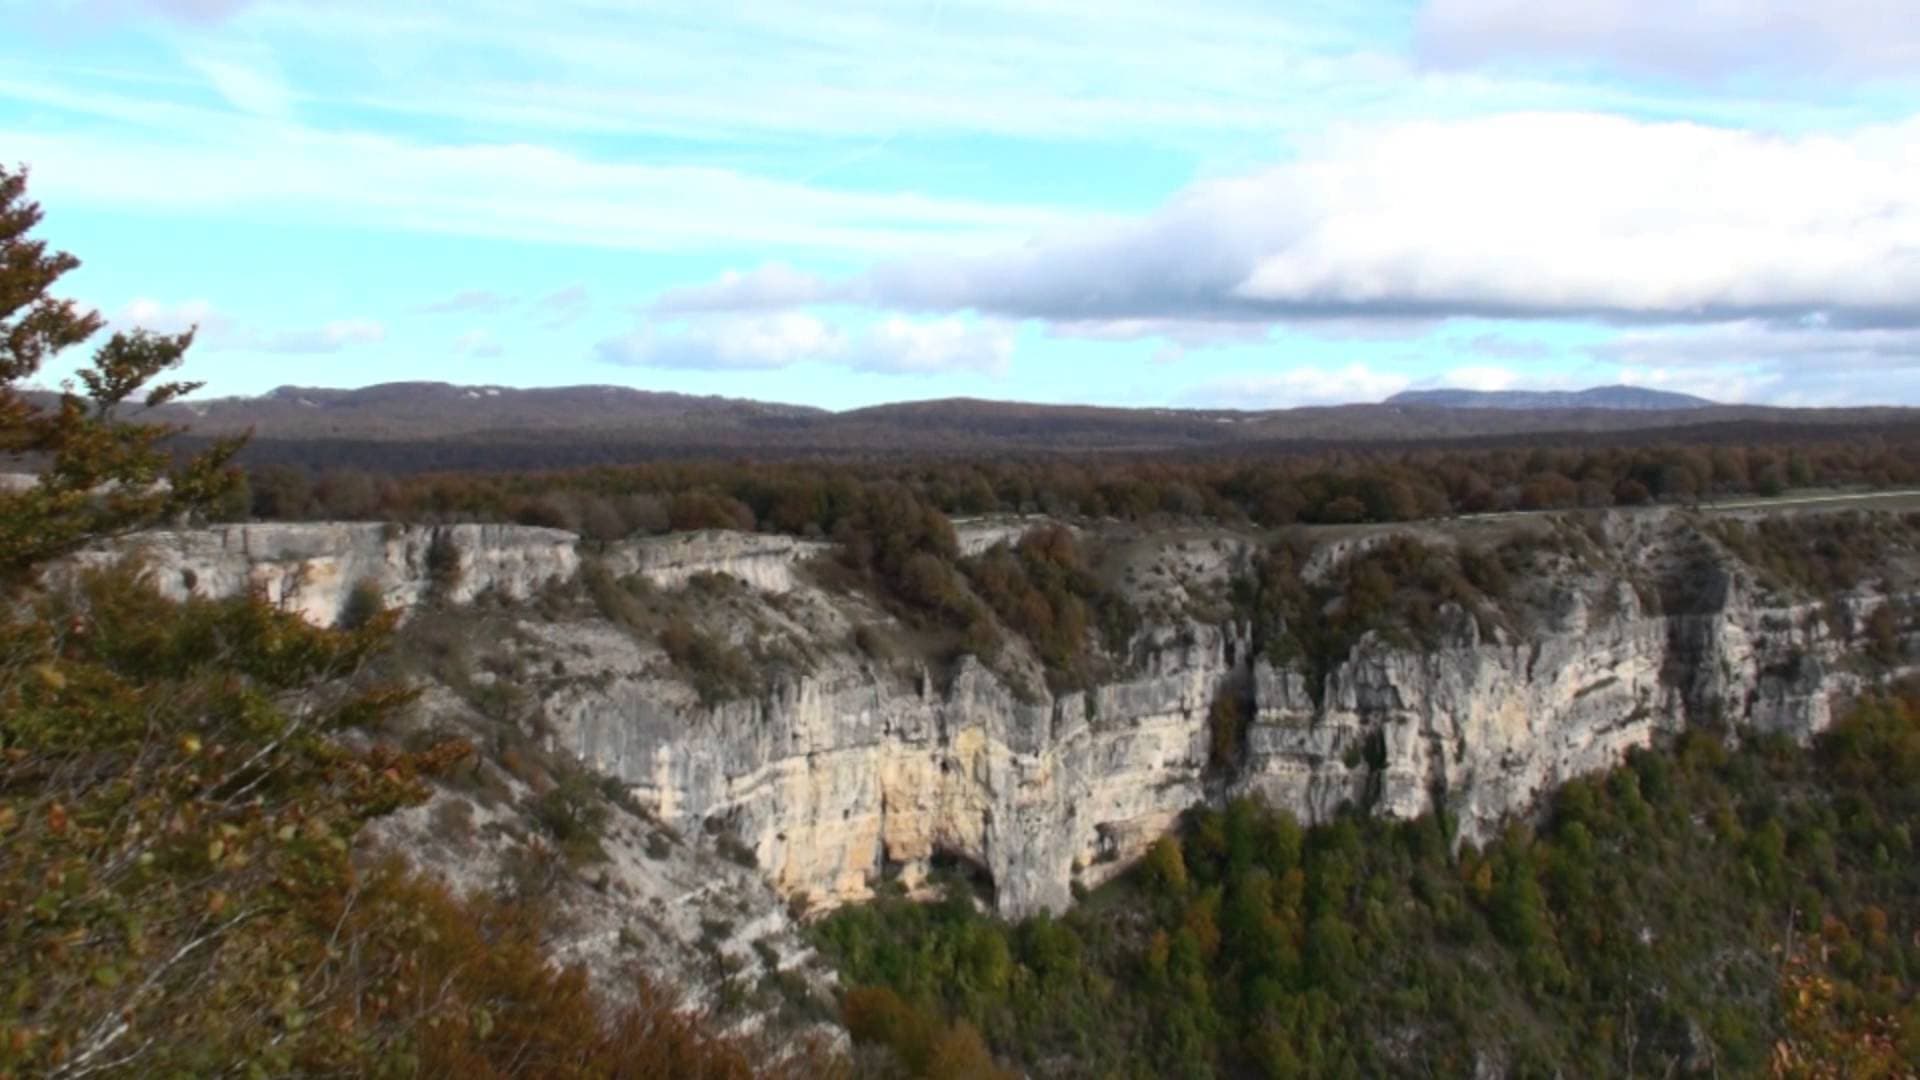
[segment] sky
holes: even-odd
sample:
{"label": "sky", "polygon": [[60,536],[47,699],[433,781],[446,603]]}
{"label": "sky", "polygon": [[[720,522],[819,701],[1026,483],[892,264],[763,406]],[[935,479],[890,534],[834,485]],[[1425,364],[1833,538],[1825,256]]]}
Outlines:
{"label": "sky", "polygon": [[[1626,383],[1778,405],[1920,404],[1920,13],[1911,0],[1101,0],[931,0],[670,4],[592,0],[0,0],[0,160],[28,167],[45,239],[84,260],[60,287],[122,328],[200,329],[184,373],[220,395],[408,380],[511,386],[604,384],[840,407],[953,396],[1130,406],[1263,408],[1375,400],[1411,387],[1560,388]],[[85,358],[71,351],[41,375],[53,383]]]}

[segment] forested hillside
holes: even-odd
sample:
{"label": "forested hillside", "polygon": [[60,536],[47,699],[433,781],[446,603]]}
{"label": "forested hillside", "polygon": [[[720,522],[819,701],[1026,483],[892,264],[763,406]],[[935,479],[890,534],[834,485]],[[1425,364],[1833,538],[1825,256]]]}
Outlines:
{"label": "forested hillside", "polygon": [[1840,432],[1914,426],[1912,410],[1888,408],[1804,409],[1717,405],[1700,399],[1629,388],[1603,388],[1581,393],[1475,395],[1456,391],[1417,392],[1384,402],[1274,410],[1122,408],[963,399],[903,402],[837,412],[756,401],[652,392],[612,386],[517,388],[433,383],[388,383],[354,389],[285,386],[263,396],[169,404],[139,418],[191,425],[206,435],[254,434],[246,456],[252,462],[334,468],[530,470],[706,456],[749,455],[784,459],[881,457],[906,452],[929,456],[1074,453],[1198,454],[1291,453],[1381,445],[1438,445],[1466,440],[1524,441],[1541,433],[1621,441],[1659,439],[1675,427],[1689,429],[1691,441],[1749,440],[1768,428],[1814,439]]}
{"label": "forested hillside", "polygon": [[1763,737],[1730,751],[1715,731],[1693,730],[1671,748],[1641,752],[1612,774],[1567,784],[1537,825],[1516,824],[1496,843],[1453,851],[1444,817],[1396,825],[1355,817],[1308,829],[1249,800],[1192,814],[1178,838],[1163,840],[1128,877],[1091,895],[1069,915],[1008,924],[977,914],[963,878],[935,905],[892,900],[835,914],[817,932],[848,978],[847,1022],[868,1052],[912,1075],[953,1076],[945,1055],[976,1032],[1011,1069],[1047,1076],[1912,1076],[1920,1059],[1920,910],[1913,827],[1920,810],[1920,691],[1866,702],[1809,750]]}
{"label": "forested hillside", "polygon": [[1406,521],[1447,515],[1694,504],[1718,500],[1777,496],[1793,490],[1920,486],[1920,430],[1879,433],[1849,430],[1815,438],[1763,433],[1750,440],[1690,442],[1679,432],[1654,445],[1576,444],[1504,448],[1389,449],[1211,458],[1030,455],[821,462],[714,459],[547,472],[430,472],[261,466],[250,469],[247,491],[224,506],[226,516],[281,520],[508,521],[565,528],[598,538],[719,527],[833,537],[873,499],[906,500],[952,517],[1005,513],[1141,520],[1197,519],[1268,526]]}

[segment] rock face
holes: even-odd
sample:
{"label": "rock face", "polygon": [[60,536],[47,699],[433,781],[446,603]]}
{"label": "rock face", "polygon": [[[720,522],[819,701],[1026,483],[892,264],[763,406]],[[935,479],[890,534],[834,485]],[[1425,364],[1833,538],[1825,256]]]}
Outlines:
{"label": "rock face", "polygon": [[743,839],[783,893],[826,904],[867,897],[884,873],[898,873],[911,888],[939,861],[952,859],[990,874],[1001,910],[1060,909],[1070,901],[1072,881],[1096,884],[1132,859],[1202,798],[1207,739],[1205,716],[1223,679],[1231,675],[1229,635],[1214,627],[1192,626],[1146,646],[1147,663],[1135,678],[1049,701],[1025,703],[978,663],[964,662],[946,690],[896,685],[864,665],[839,661],[758,698],[706,708],[667,693],[645,678],[589,682],[550,703],[557,735],[587,762],[623,779],[667,820],[721,826]]}
{"label": "rock face", "polygon": [[[743,838],[783,892],[828,904],[863,898],[889,873],[912,885],[943,857],[990,874],[998,908],[1009,915],[1065,906],[1075,883],[1094,887],[1124,867],[1214,789],[1260,796],[1310,822],[1325,821],[1349,802],[1404,819],[1443,807],[1457,817],[1463,838],[1481,840],[1565,779],[1605,769],[1706,710],[1740,725],[1804,737],[1828,725],[1833,696],[1858,688],[1859,677],[1845,672],[1845,650],[1812,607],[1765,609],[1738,602],[1713,615],[1662,617],[1643,614],[1627,589],[1617,616],[1523,642],[1465,639],[1429,652],[1366,639],[1330,677],[1318,700],[1301,672],[1246,660],[1246,637],[1218,626],[1164,628],[1140,643],[1141,670],[1131,679],[1036,704],[1020,702],[979,665],[966,665],[945,692],[890,687],[859,669],[835,668],[805,677],[762,700],[702,709],[632,688],[575,700],[559,719],[560,738],[597,767],[622,777],[669,819],[717,822]],[[1209,783],[1209,712],[1215,697],[1249,678],[1255,711],[1242,768],[1222,784]],[[1716,673],[1693,687],[1672,682],[1675,666]]]}
{"label": "rock face", "polygon": [[[1762,607],[1737,592],[1717,612],[1666,616],[1644,613],[1632,589],[1621,587],[1615,615],[1595,620],[1578,610],[1563,628],[1522,641],[1481,640],[1469,619],[1459,640],[1427,653],[1392,646],[1371,635],[1331,674],[1318,701],[1299,672],[1256,664],[1257,719],[1248,734],[1248,766],[1237,786],[1311,821],[1325,820],[1347,801],[1370,805],[1380,814],[1407,819],[1442,807],[1457,816],[1462,837],[1479,841],[1496,831],[1501,821],[1567,779],[1608,768],[1635,749],[1706,715],[1742,728],[1785,733],[1803,739],[1829,726],[1833,698],[1859,690],[1861,678],[1847,670],[1848,644],[1834,635],[1815,606]],[[1859,607],[1878,607],[1880,598],[1858,598]]]}
{"label": "rock face", "polygon": [[269,602],[283,606],[322,626],[337,624],[352,592],[363,582],[377,588],[386,606],[413,607],[433,597],[461,605],[489,593],[511,600],[524,600],[551,583],[571,581],[579,570],[578,537],[565,531],[517,526],[468,524],[429,527],[368,523],[266,523],[138,534],[114,550],[82,554],[80,563],[100,564],[130,552],[145,562],[148,580],[169,597],[225,597],[258,589]]}
{"label": "rock face", "polygon": [[795,587],[794,568],[798,563],[826,552],[832,545],[784,536],[707,530],[625,542],[614,546],[603,557],[608,571],[620,578],[634,573],[663,588],[680,587],[699,574],[728,575],[762,592],[777,594],[791,591]]}
{"label": "rock face", "polygon": [[[684,830],[732,834],[782,895],[815,908],[866,897],[889,876],[913,886],[946,861],[990,879],[996,906],[1010,916],[1068,905],[1076,885],[1096,886],[1129,864],[1197,802],[1251,793],[1317,822],[1349,803],[1397,818],[1446,809],[1467,838],[1483,838],[1566,778],[1608,768],[1633,749],[1697,721],[1806,738],[1829,724],[1833,700],[1862,686],[1849,641],[1889,596],[1867,589],[1822,606],[1767,592],[1723,551],[1675,564],[1691,600],[1663,614],[1632,584],[1599,573],[1544,584],[1524,624],[1486,629],[1461,609],[1441,610],[1439,641],[1416,646],[1368,634],[1314,686],[1301,666],[1270,663],[1243,626],[1169,617],[1136,636],[1125,676],[1086,692],[1026,698],[980,664],[966,659],[946,680],[874,661],[846,643],[856,623],[885,619],[856,600],[827,594],[793,570],[818,547],[777,537],[702,534],[616,546],[602,555],[607,569],[671,588],[702,572],[731,574],[771,597],[759,602],[814,638],[811,664],[754,698],[705,703],[648,638],[596,619],[521,623],[532,642],[566,661],[569,674],[538,686],[550,740],[623,783],[659,818]],[[427,550],[439,538],[460,554],[456,604],[487,590],[517,598],[573,576],[582,560],[572,536],[548,530],[469,526],[437,530],[344,526],[253,526],[142,537],[163,586],[210,594],[257,586],[322,622],[336,618],[354,580],[374,579],[392,602],[417,602],[434,588]],[[1209,712],[1223,694],[1253,710],[1232,768],[1215,761]],[[1653,514],[1613,521],[1613,542],[1663,551],[1694,526]]]}

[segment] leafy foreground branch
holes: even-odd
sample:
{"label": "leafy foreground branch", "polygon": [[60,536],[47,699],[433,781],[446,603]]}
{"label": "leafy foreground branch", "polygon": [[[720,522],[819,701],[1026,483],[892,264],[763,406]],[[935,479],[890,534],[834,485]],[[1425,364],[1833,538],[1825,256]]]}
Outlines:
{"label": "leafy foreground branch", "polygon": [[958,1027],[977,1034],[998,1057],[1044,1076],[1716,1076],[1911,1077],[1920,1066],[1920,864],[1914,859],[1914,823],[1920,820],[1920,689],[1863,705],[1808,751],[1765,737],[1731,752],[1716,736],[1693,731],[1671,749],[1641,752],[1611,774],[1566,785],[1537,829],[1517,826],[1486,848],[1451,851],[1444,819],[1398,824],[1351,818],[1309,830],[1249,800],[1193,816],[1181,837],[1162,841],[1133,872],[1066,915],[1011,925],[977,914],[961,890],[935,906],[889,901],[836,914],[818,932],[849,984],[849,1027],[870,1050],[923,1071]]}
{"label": "leafy foreground branch", "polygon": [[244,1069],[262,1075],[748,1076],[761,1074],[746,1046],[715,1037],[636,973],[634,1002],[620,1008],[595,998],[582,972],[553,969],[542,949],[542,911],[488,897],[458,898],[395,861],[356,867],[352,842],[366,820],[425,797],[423,778],[461,761],[469,747],[454,740],[417,753],[347,749],[340,737],[406,706],[410,695],[346,679],[384,638],[386,619],[353,634],[317,629],[255,601],[168,603],[121,571],[88,578],[73,597],[48,599],[0,631],[0,846],[0,1073],[78,1077],[106,1073],[213,1075]]}
{"label": "leafy foreground branch", "polygon": [[[232,488],[231,444],[177,466],[165,450],[169,429],[118,421],[114,410],[180,358],[192,336],[115,335],[98,351],[78,393],[44,408],[19,390],[47,358],[97,332],[101,320],[47,294],[48,286],[77,263],[28,237],[40,211],[24,198],[25,175],[0,169],[0,453],[41,472],[38,486],[0,494],[0,1076],[324,1076],[731,1077],[830,1074],[837,1064],[801,1049],[778,1058],[714,1033],[637,973],[623,1001],[598,998],[581,971],[550,964],[539,905],[483,895],[461,898],[394,861],[368,863],[354,848],[364,822],[425,797],[425,780],[471,752],[461,740],[404,753],[369,739],[412,695],[363,678],[362,664],[388,640],[392,616],[371,613],[355,631],[319,630],[257,598],[172,604],[142,585],[134,566],[89,575],[52,589],[39,580],[50,559],[112,534],[205,508]],[[144,394],[149,404],[185,393],[188,384],[165,384]]]}

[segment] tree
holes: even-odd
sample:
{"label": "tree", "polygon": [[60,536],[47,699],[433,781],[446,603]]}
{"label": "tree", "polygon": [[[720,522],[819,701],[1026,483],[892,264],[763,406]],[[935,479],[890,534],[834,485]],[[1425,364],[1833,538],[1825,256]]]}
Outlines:
{"label": "tree", "polygon": [[[90,542],[208,504],[233,488],[232,441],[172,470],[163,444],[176,428],[122,421],[115,412],[181,358],[193,335],[113,334],[79,375],[86,398],[68,388],[53,405],[29,396],[20,386],[57,353],[94,335],[102,320],[47,292],[78,261],[29,237],[41,210],[25,198],[25,172],[0,172],[0,449],[39,468],[38,485],[0,496],[0,575],[7,607],[0,628],[0,923],[0,967],[28,981],[0,1005],[0,1070],[79,1076],[114,1068],[189,1072],[262,1053],[291,1064],[304,1049],[332,1059],[332,1036],[285,1038],[318,1003],[314,988],[337,981],[313,922],[348,886],[347,843],[362,821],[414,797],[419,769],[465,752],[449,745],[426,755],[347,755],[325,738],[332,729],[376,719],[405,704],[404,691],[343,685],[392,621],[375,617],[357,634],[320,630],[254,599],[173,605],[139,584],[135,567],[88,575],[72,589],[48,591],[35,584],[45,562]],[[178,381],[148,389],[142,401],[154,407],[191,390]]]}
{"label": "tree", "polygon": [[37,485],[0,494],[0,586],[12,589],[38,565],[98,538],[130,531],[176,513],[208,507],[238,483],[238,473],[228,464],[242,442],[233,438],[174,468],[164,443],[180,429],[164,424],[123,422],[115,414],[144,390],[141,405],[153,409],[194,390],[197,384],[182,382],[148,383],[178,364],[194,334],[115,333],[95,352],[91,366],[78,373],[85,397],[68,385],[52,404],[25,389],[50,358],[93,337],[104,325],[100,316],[50,294],[55,283],[80,262],[29,235],[43,217],[39,206],[26,197],[27,171],[0,169],[0,457],[40,473]]}
{"label": "tree", "polygon": [[[40,581],[48,559],[168,513],[204,506],[231,485],[231,442],[170,472],[171,487],[156,491],[171,428],[120,421],[114,411],[180,358],[192,336],[114,335],[80,376],[89,398],[69,392],[48,407],[19,389],[50,355],[95,333],[101,322],[45,292],[75,261],[27,237],[39,210],[24,200],[24,173],[0,174],[0,449],[41,465],[43,482],[0,503],[0,963],[0,1076],[219,1075],[243,1065],[257,1075],[684,1076],[817,1075],[835,1065],[802,1052],[767,1063],[680,1012],[636,973],[636,1003],[618,1010],[595,998],[581,968],[557,969],[542,949],[541,910],[514,902],[459,897],[397,863],[357,867],[353,843],[365,821],[426,797],[423,779],[472,753],[463,739],[403,752],[368,736],[412,700],[411,692],[362,678],[363,663],[387,640],[395,615],[375,611],[354,631],[316,627],[255,597],[173,603],[143,584],[135,564],[87,573],[64,585]],[[189,385],[171,382],[145,394],[150,405],[179,396]],[[593,813],[563,805],[570,828]]]}

